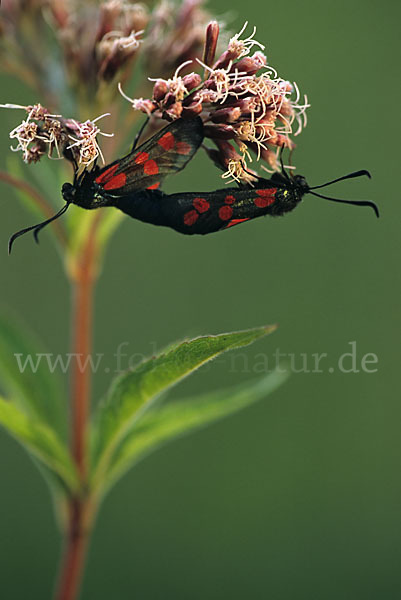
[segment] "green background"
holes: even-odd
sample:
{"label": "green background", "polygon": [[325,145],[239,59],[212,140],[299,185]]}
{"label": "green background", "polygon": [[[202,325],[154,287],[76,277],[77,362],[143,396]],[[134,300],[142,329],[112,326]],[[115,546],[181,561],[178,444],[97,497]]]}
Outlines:
{"label": "green background", "polygon": [[[400,390],[399,379],[400,333],[399,220],[399,90],[398,74],[400,3],[393,1],[303,1],[239,3],[220,0],[209,5],[216,14],[233,17],[232,29],[238,31],[245,19],[258,26],[257,39],[266,44],[268,60],[284,78],[295,79],[312,104],[307,128],[297,141],[294,162],[312,186],[363,167],[371,171],[374,179],[345,182],[329,190],[333,196],[375,199],[382,213],[379,222],[370,210],[334,204],[309,196],[298,209],[281,220],[260,219],[217,235],[190,238],[126,219],[112,243],[97,290],[95,352],[104,353],[113,370],[117,345],[128,341],[125,352],[150,354],[168,342],[189,335],[219,332],[278,322],[279,331],[237,356],[228,355],[173,390],[177,396],[254,378],[263,352],[273,363],[275,350],[296,356],[296,368],[302,368],[301,354],[328,353],[320,373],[294,373],[286,385],[261,404],[155,453],[126,476],[106,499],[93,539],[84,586],[83,599],[133,598],[155,600],[271,598],[275,600],[322,599],[382,600],[401,597],[400,562]],[[8,600],[49,598],[59,553],[59,543],[46,486],[20,447],[3,433],[0,439],[1,470],[0,519],[0,594]],[[50,352],[68,352],[69,291],[48,233],[37,248],[29,237],[19,240],[10,259],[5,252],[8,236],[33,220],[8,188],[1,186],[0,257],[2,304],[13,308],[42,338]],[[210,190],[219,186],[218,172],[200,155],[183,174],[168,183],[167,190]],[[377,373],[340,373],[335,362],[356,341],[358,361],[368,352],[378,355]],[[1,111],[1,164],[9,146],[8,131],[17,125],[19,114]],[[23,103],[30,100],[3,78],[1,101]],[[101,370],[95,385],[95,398],[101,397],[111,378]]]}

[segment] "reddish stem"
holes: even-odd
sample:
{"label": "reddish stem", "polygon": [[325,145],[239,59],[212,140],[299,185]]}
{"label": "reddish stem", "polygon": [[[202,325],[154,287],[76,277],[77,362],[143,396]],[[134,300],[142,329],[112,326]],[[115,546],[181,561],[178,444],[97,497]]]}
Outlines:
{"label": "reddish stem", "polygon": [[85,503],[79,500],[73,500],[69,508],[70,511],[67,536],[58,585],[55,595],[55,600],[75,600],[78,596],[81,583],[90,533],[89,524],[85,524]]}
{"label": "reddish stem", "polygon": [[71,388],[72,410],[72,453],[83,482],[86,474],[86,457],[85,438],[90,406],[90,398],[91,376],[90,368],[86,362],[91,352],[92,326],[93,294],[94,280],[92,270],[93,250],[89,244],[77,271],[74,283],[73,296],[73,346],[76,359],[73,363],[73,368]]}
{"label": "reddish stem", "polygon": [[[90,406],[91,370],[88,360],[92,346],[92,328],[93,294],[96,275],[97,252],[96,231],[100,218],[96,215],[86,241],[71,273],[73,288],[73,307],[72,316],[73,338],[73,351],[76,356],[73,369],[71,391],[71,451],[81,479],[83,491],[87,478],[87,449],[86,444]],[[84,491],[79,496],[70,499],[68,503],[69,517],[67,527],[64,553],[61,560],[59,580],[55,595],[55,600],[74,600],[78,597],[93,520],[94,504]]]}

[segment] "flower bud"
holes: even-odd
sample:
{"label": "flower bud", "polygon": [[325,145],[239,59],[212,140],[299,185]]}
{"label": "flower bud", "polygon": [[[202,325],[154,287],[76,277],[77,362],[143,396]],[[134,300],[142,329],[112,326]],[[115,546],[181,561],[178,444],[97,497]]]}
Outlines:
{"label": "flower bud", "polygon": [[274,133],[269,140],[269,143],[278,147],[282,147],[292,149],[295,147],[295,143],[286,135],[282,134]]}
{"label": "flower bud", "polygon": [[199,97],[202,102],[209,103],[214,103],[218,101],[218,96],[217,92],[212,90],[206,89],[202,89],[197,96],[198,97]]}
{"label": "flower bud", "polygon": [[187,75],[185,75],[182,79],[183,84],[188,92],[189,91],[190,91],[197,87],[201,84],[202,80],[201,76],[199,74],[195,73],[191,73]]}
{"label": "flower bud", "polygon": [[203,107],[201,102],[193,102],[187,106],[183,105],[182,115],[180,115],[184,118],[193,118],[202,113]]}
{"label": "flower bud", "polygon": [[177,102],[177,99],[180,103],[181,101],[180,99],[179,101],[173,92],[169,91],[162,102],[163,108],[164,109],[166,109]]}
{"label": "flower bud", "polygon": [[215,143],[218,149],[212,149],[205,147],[206,152],[210,158],[219,169],[225,171],[228,169],[230,164],[240,164],[242,158],[236,151],[232,145],[228,142],[224,140],[214,140]]}
{"label": "flower bud", "polygon": [[246,97],[239,100],[235,98],[230,97],[224,104],[223,102],[223,108],[228,106],[232,107],[236,107],[240,109],[240,114],[242,115],[249,116],[249,114],[254,113],[258,110],[260,105],[257,96],[249,96],[251,97]]}
{"label": "flower bud", "polygon": [[237,161],[241,160],[241,156],[235,149],[230,142],[223,140],[216,140],[216,144],[219,150],[220,156],[224,159],[225,163],[225,169],[228,161],[233,160]]}
{"label": "flower bud", "polygon": [[149,115],[157,109],[157,105],[155,103],[148,99],[138,98],[140,99],[133,99],[132,102],[132,106],[135,110],[139,110]]}
{"label": "flower bud", "polygon": [[168,109],[164,111],[167,116],[172,120],[178,119],[181,116],[183,108],[181,102],[177,102],[173,104],[168,108]]}
{"label": "flower bud", "polygon": [[217,21],[213,21],[208,24],[206,31],[206,37],[205,44],[204,48],[203,61],[207,66],[211,66],[214,60],[217,44],[219,33],[219,26]]}
{"label": "flower bud", "polygon": [[231,72],[236,70],[242,73],[246,73],[249,75],[253,75],[255,74],[266,65],[267,59],[265,55],[259,51],[254,53],[253,57],[246,56],[242,58],[231,67]]}
{"label": "flower bud", "polygon": [[238,107],[228,107],[230,108],[225,108],[217,110],[213,112],[211,118],[214,123],[233,123],[239,119],[241,115],[241,109]]}
{"label": "flower bud", "polygon": [[232,126],[223,124],[209,124],[204,126],[204,135],[212,139],[234,139],[236,134]]}
{"label": "flower bud", "polygon": [[218,59],[213,65],[213,70],[221,69],[225,69],[229,66],[230,62],[234,61],[237,57],[236,53],[231,51],[232,50],[226,50]]}
{"label": "flower bud", "polygon": [[159,79],[155,82],[153,89],[153,98],[155,102],[159,102],[163,100],[168,92],[169,88],[169,87],[165,80]]}

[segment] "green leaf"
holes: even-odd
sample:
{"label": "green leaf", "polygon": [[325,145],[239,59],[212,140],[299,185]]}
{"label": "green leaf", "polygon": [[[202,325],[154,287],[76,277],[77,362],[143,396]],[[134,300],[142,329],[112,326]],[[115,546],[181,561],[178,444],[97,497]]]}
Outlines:
{"label": "green leaf", "polygon": [[188,434],[193,431],[241,410],[254,403],[265,398],[284,382],[288,378],[288,373],[284,371],[276,371],[264,377],[232,388],[173,402],[152,408],[140,417],[129,434],[120,445],[115,454],[107,475],[106,487],[109,487],[131,467],[147,455],[176,438]]}
{"label": "green leaf", "polygon": [[116,379],[108,396],[99,406],[92,427],[92,471],[93,485],[96,486],[101,483],[112,460],[115,450],[137,421],[150,406],[153,400],[162,392],[168,389],[205,363],[227,350],[241,347],[251,343],[273,331],[276,326],[272,326],[225,334],[201,337],[175,345],[156,358],[146,360],[134,370],[124,374]]}
{"label": "green leaf", "polygon": [[22,326],[18,325],[10,315],[0,314],[0,382],[1,386],[27,415],[48,425],[57,432],[61,439],[65,439],[67,420],[65,395],[61,383],[55,373],[51,372],[45,359],[45,355],[37,342]]}
{"label": "green leaf", "polygon": [[0,424],[28,450],[33,455],[41,461],[48,469],[55,474],[61,484],[68,490],[74,492],[78,489],[79,481],[75,468],[72,462],[67,449],[60,441],[55,432],[47,425],[27,415],[11,402],[9,402],[0,397]]}

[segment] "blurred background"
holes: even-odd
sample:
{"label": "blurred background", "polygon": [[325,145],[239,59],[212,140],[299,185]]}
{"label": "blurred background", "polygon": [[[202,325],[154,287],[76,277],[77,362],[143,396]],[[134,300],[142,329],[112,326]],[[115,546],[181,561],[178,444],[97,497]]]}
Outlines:
{"label": "blurred background", "polygon": [[[399,51],[400,4],[393,2],[352,0],[267,3],[214,0],[208,7],[238,32],[245,20],[257,25],[257,39],[265,44],[268,60],[284,78],[296,81],[311,103],[308,127],[296,141],[295,164],[313,186],[358,169],[368,169],[374,177],[340,183],[326,193],[348,199],[371,199],[378,203],[382,217],[378,221],[371,210],[333,204],[308,195],[298,209],[281,219],[260,219],[219,234],[193,238],[126,219],[111,243],[97,290],[95,348],[113,371],[119,344],[127,355],[152,354],[169,342],[188,336],[234,330],[278,322],[277,332],[238,355],[228,354],[172,391],[180,397],[257,377],[266,367],[273,368],[277,351],[293,362],[294,372],[287,383],[262,403],[169,446],[146,459],[120,482],[105,501],[92,543],[82,597],[86,599],[131,598],[154,600],[273,598],[279,600],[310,598],[368,600],[401,597],[400,561],[401,555],[400,407],[399,136],[397,129],[400,87],[395,64]],[[59,541],[46,486],[19,445],[2,433],[0,437],[0,516],[1,595],[8,600],[49,598],[59,554]],[[9,188],[1,184],[0,258],[2,306],[11,307],[42,340],[50,353],[66,353],[69,349],[69,290],[49,233],[44,232],[38,248],[29,235],[19,241],[11,257],[7,256],[7,240],[13,232],[31,223],[32,218]],[[167,183],[167,191],[216,189],[221,186],[218,173],[201,153],[184,172]],[[1,164],[3,169],[9,145],[8,133],[19,121],[21,113],[0,111]],[[27,103],[36,99],[7,78],[1,79],[1,102]],[[95,381],[94,402],[104,394],[112,374],[101,371]],[[337,368],[340,356],[355,349],[356,364],[344,357],[345,374]],[[378,364],[369,363],[370,374],[362,369],[363,356],[374,353]],[[315,353],[328,354],[313,373]]]}

